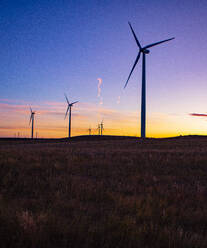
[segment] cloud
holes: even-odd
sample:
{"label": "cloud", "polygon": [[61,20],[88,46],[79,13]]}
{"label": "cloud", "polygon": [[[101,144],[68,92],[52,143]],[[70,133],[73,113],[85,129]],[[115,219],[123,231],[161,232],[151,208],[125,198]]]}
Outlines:
{"label": "cloud", "polygon": [[100,101],[99,104],[102,105],[103,105],[103,97],[100,97]]}
{"label": "cloud", "polygon": [[0,111],[3,112],[7,112],[9,111],[19,113],[27,113],[25,112],[29,111],[29,106],[25,105],[13,105],[6,103],[0,103]]}
{"label": "cloud", "polygon": [[[83,134],[87,129],[89,122],[94,126],[96,126],[98,121],[104,120],[106,129],[108,133],[113,132],[117,133],[119,129],[121,133],[128,126],[132,127],[133,125],[137,123],[137,112],[126,111],[128,112],[118,110],[111,108],[106,108],[102,105],[93,103],[82,102],[75,106],[72,112],[73,117],[72,126],[74,135]],[[40,102],[36,105],[32,104],[32,108],[37,113],[35,116],[35,129],[41,137],[64,137],[67,133],[68,128],[68,124],[67,120],[64,120],[64,117],[66,105],[64,102],[48,102]],[[0,112],[2,119],[0,127],[0,136],[13,136],[15,132],[19,132],[23,135],[30,135],[31,126],[29,126],[29,118],[30,112],[29,108],[30,104],[26,102],[22,103],[18,102],[18,103],[13,100],[0,101]],[[97,112],[100,118],[97,119]],[[100,95],[99,100],[102,100]]]}
{"label": "cloud", "polygon": [[120,104],[120,96],[118,96],[117,103],[118,104]]}
{"label": "cloud", "polygon": [[23,129],[27,130],[29,128],[25,128],[24,126],[18,126],[20,125],[16,126],[17,125],[13,126],[5,125],[0,125],[0,131],[1,129],[8,130],[22,130]]}
{"label": "cloud", "polygon": [[[125,113],[122,111],[118,111],[114,109],[106,108],[102,106],[91,103],[81,102],[78,107],[74,106],[73,112],[73,116],[75,116],[80,119],[84,119],[87,117],[96,119],[96,114],[98,111],[101,116],[102,117],[114,120],[119,120],[125,117],[132,118],[134,118],[134,113],[131,112]],[[58,102],[42,102],[38,105],[32,105],[33,108],[36,113],[36,118],[39,118],[40,120],[45,116],[54,116],[54,118],[59,117],[64,119],[65,110],[65,106],[64,103]],[[0,103],[0,111],[2,115],[3,113],[12,117],[15,113],[18,114],[20,113],[25,116],[29,116],[30,112],[29,108],[29,104],[24,105],[19,104],[19,105],[16,104]],[[39,117],[37,116],[41,116],[41,118]],[[7,113],[10,112],[9,114]]]}
{"label": "cloud", "polygon": [[98,93],[97,97],[99,98],[99,104],[102,105],[103,105],[103,97],[101,95],[101,88],[102,82],[103,82],[101,78],[97,78],[98,82]]}
{"label": "cloud", "polygon": [[189,115],[193,116],[202,117],[207,117],[207,114],[203,114],[195,113],[190,113]]}
{"label": "cloud", "polygon": [[23,100],[7,99],[8,98],[0,98],[0,102],[13,103],[19,104],[18,103],[26,104],[27,103]]}
{"label": "cloud", "polygon": [[101,95],[101,89],[102,79],[101,78],[97,78],[98,82],[98,95],[96,96],[100,97]]}
{"label": "cloud", "polygon": [[65,108],[67,106],[67,102],[61,102],[51,101],[48,101],[44,102],[44,105],[48,105],[46,106],[51,107],[54,108],[52,107],[61,108]]}
{"label": "cloud", "polygon": [[41,110],[43,111],[38,111],[37,113],[42,115],[46,115],[59,116],[64,116],[65,114],[62,110],[62,112],[55,111]]}

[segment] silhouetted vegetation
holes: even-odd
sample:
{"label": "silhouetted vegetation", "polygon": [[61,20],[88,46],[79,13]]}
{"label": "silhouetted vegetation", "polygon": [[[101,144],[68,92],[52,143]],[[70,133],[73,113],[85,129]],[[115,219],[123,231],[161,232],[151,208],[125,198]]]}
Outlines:
{"label": "silhouetted vegetation", "polygon": [[116,247],[173,248],[203,248],[207,246],[207,137],[181,137],[173,139],[148,139],[144,140],[124,139],[114,139],[84,141],[84,139],[71,142],[66,141],[49,143],[45,142],[5,140],[0,142],[0,239],[1,247],[47,248],[66,247],[82,248],[91,247],[101,247],[112,248]]}

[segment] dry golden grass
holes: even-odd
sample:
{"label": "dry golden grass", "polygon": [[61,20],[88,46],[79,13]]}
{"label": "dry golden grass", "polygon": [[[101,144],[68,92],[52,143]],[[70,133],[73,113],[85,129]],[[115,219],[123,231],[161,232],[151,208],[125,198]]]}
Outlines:
{"label": "dry golden grass", "polygon": [[40,248],[73,247],[113,247],[194,248],[207,248],[207,137],[180,137],[173,139],[152,139],[142,140],[128,139],[84,140],[75,140],[71,142],[27,141],[12,141],[4,140],[0,141],[0,235],[1,247],[36,247]]}

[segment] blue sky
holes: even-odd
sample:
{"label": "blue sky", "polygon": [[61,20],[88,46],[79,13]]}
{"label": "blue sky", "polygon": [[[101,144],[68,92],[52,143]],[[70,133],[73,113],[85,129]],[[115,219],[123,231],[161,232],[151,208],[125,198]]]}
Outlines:
{"label": "blue sky", "polygon": [[[100,100],[97,96],[97,78],[102,78],[101,95],[103,102],[102,108],[109,109],[116,111],[121,115],[126,112],[137,113],[137,121],[133,122],[138,135],[141,94],[141,63],[139,63],[126,89],[122,90],[137,54],[137,47],[129,28],[128,21],[130,21],[142,45],[173,37],[177,38],[170,42],[151,49],[151,53],[147,57],[147,106],[148,120],[157,114],[171,118],[178,115],[180,120],[174,123],[168,133],[173,135],[181,127],[181,133],[189,133],[191,129],[185,129],[188,120],[193,133],[207,132],[205,118],[190,117],[188,113],[206,113],[206,107],[207,77],[206,73],[207,55],[206,15],[207,1],[177,1],[153,0],[139,1],[47,1],[10,1],[0,2],[0,33],[1,37],[0,48],[0,99],[6,99],[17,104],[24,102],[24,106],[42,106],[46,102],[64,103],[64,91],[71,100],[78,100],[84,104],[92,104],[98,108]],[[155,125],[162,127],[163,119]],[[194,129],[192,122],[199,126]],[[120,95],[120,103],[117,105],[117,100]],[[156,135],[155,129],[151,135]],[[95,125],[95,118],[91,125]]]}

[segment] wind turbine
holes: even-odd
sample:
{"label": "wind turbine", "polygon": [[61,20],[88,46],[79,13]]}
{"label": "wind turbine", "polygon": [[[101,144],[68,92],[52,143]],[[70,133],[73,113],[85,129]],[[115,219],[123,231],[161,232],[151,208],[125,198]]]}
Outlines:
{"label": "wind turbine", "polygon": [[91,135],[91,132],[92,130],[90,126],[88,130],[89,131],[89,135]]}
{"label": "wind turbine", "polygon": [[34,118],[35,112],[31,110],[33,109],[30,107],[30,110],[31,112],[29,124],[32,122],[31,133],[31,137],[33,140],[34,126]]}
{"label": "wind turbine", "polygon": [[72,103],[70,103],[65,93],[66,102],[67,100],[68,105],[65,115],[65,119],[67,117],[68,111],[69,113],[69,134],[68,138],[72,137],[71,136],[71,108],[74,104],[78,102],[79,101],[76,101]]}
{"label": "wind turbine", "polygon": [[98,129],[97,127],[98,133],[99,136],[100,134],[100,129],[101,127],[99,123],[98,125]]}
{"label": "wind turbine", "polygon": [[103,134],[103,129],[104,131],[103,124],[103,119],[100,125],[100,132],[102,136]]}
{"label": "wind turbine", "polygon": [[136,42],[139,49],[139,51],[136,59],[130,73],[126,82],[124,88],[126,87],[133,71],[136,66],[141,55],[142,53],[142,86],[141,105],[141,137],[144,138],[146,137],[146,68],[146,54],[149,54],[150,52],[148,49],[152,47],[160,44],[171,40],[175,37],[161,41],[154,43],[148,45],[143,47],[141,46],[130,23],[129,24],[130,28],[132,32]]}

